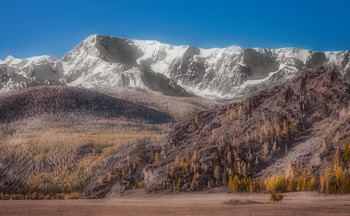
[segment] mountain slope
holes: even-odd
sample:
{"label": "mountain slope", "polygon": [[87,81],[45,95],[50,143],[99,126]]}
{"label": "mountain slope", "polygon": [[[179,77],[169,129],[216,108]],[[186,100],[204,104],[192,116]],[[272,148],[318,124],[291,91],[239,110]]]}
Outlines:
{"label": "mountain slope", "polygon": [[[301,163],[309,174],[324,174],[329,168],[333,169],[333,156],[337,149],[344,149],[344,139],[350,136],[350,86],[337,68],[319,68],[315,70],[301,71],[292,79],[281,86],[275,87],[268,91],[261,92],[241,102],[223,106],[213,110],[199,112],[192,118],[180,124],[170,133],[168,142],[164,147],[164,164],[174,162],[178,158],[190,156],[195,152],[199,167],[207,167],[205,172],[199,171],[199,182],[206,182],[210,180],[215,180],[215,168],[219,167],[223,175],[229,178],[225,170],[230,168],[237,175],[256,177],[275,175],[283,175],[290,164]],[[164,175],[163,171],[159,168],[160,176]],[[243,165],[247,166],[243,172]]]}
{"label": "mountain slope", "polygon": [[[347,78],[338,67],[321,67],[316,69],[299,71],[293,78],[281,85],[259,93],[242,101],[229,104],[213,104],[210,109],[198,111],[179,123],[165,137],[166,125],[143,125],[138,121],[123,121],[124,117],[154,123],[165,123],[168,115],[146,107],[151,107],[156,97],[143,103],[141,98],[148,97],[141,95],[135,97],[135,103],[116,98],[128,97],[123,94],[115,97],[85,89],[70,87],[35,87],[0,94],[0,120],[10,122],[1,125],[4,134],[2,142],[0,189],[6,193],[17,192],[27,194],[33,191],[44,193],[68,193],[78,191],[81,197],[88,198],[114,197],[132,188],[144,188],[148,191],[160,190],[173,191],[182,191],[205,190],[212,187],[228,186],[235,191],[265,192],[275,190],[269,184],[276,185],[280,178],[274,178],[269,176],[282,176],[283,189],[277,189],[283,191],[318,190],[325,192],[350,192],[350,150],[346,144],[350,133],[350,85]],[[55,113],[77,113],[83,113],[86,117],[95,116],[108,118],[90,120],[82,117],[77,127],[71,127],[75,124],[75,118],[69,119],[68,123],[62,118],[53,118],[56,122],[34,121],[30,118],[20,118]],[[172,104],[163,107],[162,103],[157,103],[155,110],[167,110]],[[88,131],[88,137],[80,136]],[[314,188],[307,186],[313,181]]]}
{"label": "mountain slope", "polygon": [[[260,90],[264,90],[281,83],[288,79],[300,69],[313,68],[327,64],[334,64],[341,68],[342,73],[349,75],[350,71],[349,51],[333,52],[322,52],[293,48],[270,49],[254,48],[245,48],[237,46],[232,46],[225,48],[203,49],[191,46],[175,46],[154,41],[144,41],[98,35],[91,35],[79,44],[60,60],[56,60],[52,57],[38,57],[43,61],[13,60],[9,58],[4,61],[0,61],[0,68],[2,89],[7,90],[32,84],[34,78],[37,81],[56,85],[62,84],[113,91],[121,91],[127,89],[138,89],[156,91],[175,96],[187,96],[191,94],[211,98],[225,99],[239,97],[246,97]],[[40,76],[42,70],[46,70],[47,77]],[[29,63],[13,64],[20,61]],[[36,70],[27,69],[28,65]]]}
{"label": "mountain slope", "polygon": [[[330,174],[337,171],[332,168],[341,166],[344,171],[348,175],[349,164],[344,160],[344,144],[350,135],[350,86],[338,68],[328,68],[322,67],[314,70],[301,71],[293,78],[282,85],[259,93],[238,103],[220,106],[214,109],[201,111],[179,124],[170,132],[168,137],[155,144],[146,144],[121,152],[122,157],[118,159],[119,164],[110,170],[106,171],[118,177],[100,184],[93,180],[87,187],[84,196],[89,197],[112,196],[124,191],[126,182],[142,181],[147,190],[157,189],[181,190],[186,191],[228,184],[230,178],[237,176],[243,182],[250,178],[264,178],[273,175],[281,176],[287,173],[294,172],[295,177],[300,177],[301,173],[305,176]],[[129,174],[120,177],[121,169],[130,169]],[[109,159],[111,163],[116,160],[117,156]],[[136,169],[131,168],[133,163],[138,164]],[[140,157],[139,162],[131,159]],[[105,191],[106,185],[112,189]],[[296,167],[294,171],[290,167]]]}
{"label": "mountain slope", "polygon": [[[301,137],[313,136],[323,138],[338,131],[345,136],[347,132],[350,107],[349,101],[350,97],[350,85],[344,82],[344,78],[337,69],[319,68],[316,70],[309,70],[299,72],[296,77],[285,83],[284,85],[275,87],[269,91],[263,91],[252,97],[246,99],[242,102],[229,105],[225,105],[217,109],[208,111],[202,111],[197,114],[197,120],[191,119],[184,123],[178,125],[170,136],[170,144],[177,146],[184,146],[188,143],[194,143],[193,147],[200,151],[204,149],[205,145],[210,145],[216,142],[232,142],[233,137],[239,146],[246,150],[250,149],[258,154],[262,155],[264,140],[269,134],[264,133],[271,133],[271,127],[274,132],[277,124],[282,132],[285,123],[289,126],[293,125],[296,134],[295,139],[297,140]],[[281,149],[282,155],[285,150],[285,141],[282,137],[275,147]],[[281,155],[275,153],[266,156],[266,162]],[[292,133],[289,138],[287,144],[294,145],[296,141],[292,141]],[[268,141],[270,151],[274,141]]]}

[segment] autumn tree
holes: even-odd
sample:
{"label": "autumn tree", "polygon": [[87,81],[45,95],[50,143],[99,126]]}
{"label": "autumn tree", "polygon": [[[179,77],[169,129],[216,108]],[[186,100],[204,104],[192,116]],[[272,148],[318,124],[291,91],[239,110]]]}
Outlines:
{"label": "autumn tree", "polygon": [[293,168],[291,163],[289,163],[288,166],[285,171],[285,177],[288,178],[294,178],[294,168]]}
{"label": "autumn tree", "polygon": [[275,151],[276,151],[277,147],[277,142],[275,140],[273,143],[272,150]]}
{"label": "autumn tree", "polygon": [[241,104],[238,110],[238,116],[242,115],[241,114],[242,109],[242,105]]}
{"label": "autumn tree", "polygon": [[270,200],[275,203],[277,200],[277,196],[275,192],[273,191],[272,191],[270,196]]}
{"label": "autumn tree", "polygon": [[281,202],[284,196],[280,193],[282,192],[279,192],[277,195],[277,199],[276,200],[277,202]]}
{"label": "autumn tree", "polygon": [[267,126],[265,125],[263,129],[264,131],[265,138],[268,138],[269,132],[269,130]]}
{"label": "autumn tree", "polygon": [[195,151],[192,156],[192,160],[191,158],[192,163],[196,163],[198,159],[197,152],[198,151]]}
{"label": "autumn tree", "polygon": [[263,146],[263,155],[266,156],[268,155],[269,151],[269,145],[267,141],[266,141]]}
{"label": "autumn tree", "polygon": [[333,162],[335,166],[339,166],[341,163],[341,154],[340,156],[341,152],[340,154],[340,150],[341,149],[337,148],[334,156]]}
{"label": "autumn tree", "polygon": [[239,179],[237,175],[232,179],[232,190],[238,192],[239,190]]}
{"label": "autumn tree", "polygon": [[318,187],[318,183],[317,179],[315,175],[312,175],[310,179],[309,180],[307,190],[316,190]]}
{"label": "autumn tree", "polygon": [[175,161],[174,162],[174,166],[177,167],[179,166],[179,161],[180,163],[179,158],[179,157],[177,154]]}
{"label": "autumn tree", "polygon": [[181,182],[181,178],[180,180],[179,178],[176,186],[176,190],[179,191],[180,191]]}
{"label": "autumn tree", "polygon": [[243,175],[246,179],[248,172],[248,168],[246,163],[243,163],[242,172]]}
{"label": "autumn tree", "polygon": [[289,132],[291,136],[293,136],[298,132],[298,128],[296,126],[294,122],[294,119],[289,119]]}
{"label": "autumn tree", "polygon": [[274,128],[276,139],[278,142],[280,138],[280,128],[279,124],[275,123],[274,126]]}
{"label": "autumn tree", "polygon": [[340,135],[341,136],[338,130],[334,138],[334,139],[337,143],[340,139]]}
{"label": "autumn tree", "polygon": [[215,141],[215,137],[216,131],[214,128],[211,133],[211,137],[210,142],[214,142]]}
{"label": "autumn tree", "polygon": [[193,192],[196,188],[196,180],[197,179],[193,178],[190,186],[190,187]]}
{"label": "autumn tree", "polygon": [[232,163],[232,159],[231,152],[227,152],[227,154],[226,159],[228,164],[231,165]]}
{"label": "autumn tree", "polygon": [[185,158],[186,157],[182,156],[180,165],[183,169],[184,168],[186,167],[186,163]]}
{"label": "autumn tree", "polygon": [[346,163],[350,163],[350,149],[348,145],[348,140],[349,139],[345,138],[344,145],[344,158]]}
{"label": "autumn tree", "polygon": [[156,164],[158,164],[159,160],[159,154],[160,153],[156,152],[154,158],[155,165]]}
{"label": "autumn tree", "polygon": [[230,120],[233,120],[233,118],[235,115],[235,110],[232,108],[230,108],[229,111],[229,116]]}

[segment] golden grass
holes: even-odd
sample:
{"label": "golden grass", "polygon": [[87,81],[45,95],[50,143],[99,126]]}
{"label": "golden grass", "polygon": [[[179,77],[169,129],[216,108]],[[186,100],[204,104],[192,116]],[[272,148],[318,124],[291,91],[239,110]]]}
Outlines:
{"label": "golden grass", "polygon": [[[87,122],[83,121],[71,122],[62,122],[42,121],[39,123],[28,122],[21,128],[16,127],[16,133],[6,136],[2,136],[0,143],[0,171],[6,173],[7,179],[0,179],[0,191],[6,193],[30,194],[36,192],[45,195],[49,194],[82,192],[85,186],[89,181],[98,177],[107,169],[108,158],[119,151],[122,146],[135,143],[143,139],[156,140],[164,135],[164,131],[158,126],[133,123],[126,123],[102,120],[96,120]],[[76,193],[73,197],[77,197]]]}

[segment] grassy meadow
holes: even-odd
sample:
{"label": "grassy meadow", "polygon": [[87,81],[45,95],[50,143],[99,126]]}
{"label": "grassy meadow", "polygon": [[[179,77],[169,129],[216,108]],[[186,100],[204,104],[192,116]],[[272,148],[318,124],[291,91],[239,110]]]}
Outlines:
{"label": "grassy meadow", "polygon": [[1,125],[2,132],[0,143],[0,191],[2,191],[0,198],[4,199],[11,198],[45,199],[77,198],[89,181],[98,178],[102,172],[108,170],[108,158],[120,151],[124,146],[131,145],[146,139],[152,142],[164,136],[166,126],[162,125],[150,125],[140,122],[136,122],[124,121],[120,119],[88,119],[72,117],[64,119],[48,117],[44,118],[29,119],[25,121],[16,122]]}

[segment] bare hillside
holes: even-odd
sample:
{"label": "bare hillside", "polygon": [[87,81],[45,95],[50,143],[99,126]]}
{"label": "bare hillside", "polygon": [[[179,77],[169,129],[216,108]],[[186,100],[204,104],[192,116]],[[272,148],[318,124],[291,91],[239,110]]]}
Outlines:
{"label": "bare hillside", "polygon": [[119,117],[136,120],[157,123],[165,123],[171,120],[170,116],[164,112],[160,112],[150,108],[130,102],[126,100],[116,98],[100,92],[74,87],[33,87],[0,94],[0,121],[5,122],[36,116],[47,114],[63,115],[69,113],[75,113],[78,115],[84,115],[93,116],[101,118],[114,118]]}

